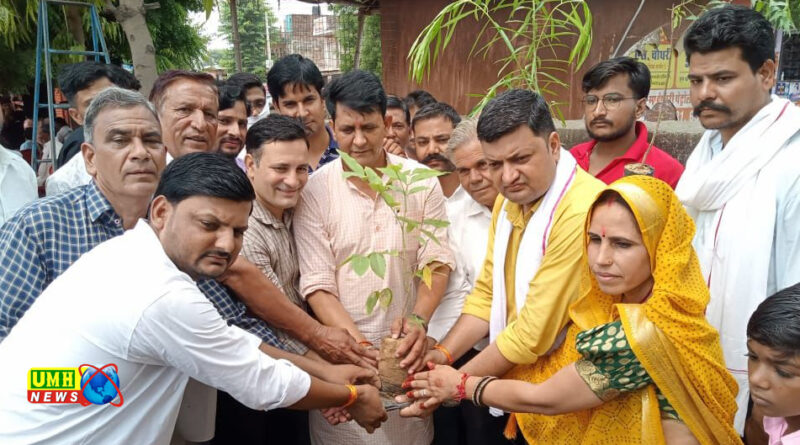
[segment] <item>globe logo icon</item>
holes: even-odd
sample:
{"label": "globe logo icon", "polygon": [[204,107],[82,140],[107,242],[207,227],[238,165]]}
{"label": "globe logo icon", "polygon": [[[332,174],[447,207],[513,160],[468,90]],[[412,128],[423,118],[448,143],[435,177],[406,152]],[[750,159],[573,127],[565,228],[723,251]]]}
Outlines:
{"label": "globe logo icon", "polygon": [[[114,406],[121,406],[123,402],[122,394],[119,389],[119,377],[117,373],[117,366],[114,364],[108,364],[100,368],[88,364],[84,364],[79,367],[81,375],[81,392],[85,399],[95,405],[101,405],[110,404]],[[119,402],[114,401],[119,395]]]}

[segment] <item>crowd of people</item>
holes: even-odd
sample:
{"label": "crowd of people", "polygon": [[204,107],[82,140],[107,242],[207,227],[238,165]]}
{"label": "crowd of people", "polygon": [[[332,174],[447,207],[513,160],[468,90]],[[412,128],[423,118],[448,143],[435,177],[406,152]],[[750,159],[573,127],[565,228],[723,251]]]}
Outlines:
{"label": "crowd of people", "polygon": [[[238,73],[221,82],[202,72],[174,70],[160,74],[145,99],[133,74],[113,65],[85,61],[62,67],[57,78],[76,129],[62,124],[53,138],[45,121],[37,133],[0,152],[0,443],[415,444],[800,444],[800,108],[769,93],[775,82],[774,31],[761,14],[743,6],[726,6],[707,11],[691,25],[684,39],[693,112],[706,131],[684,165],[653,144],[643,121],[651,82],[647,66],[626,56],[605,60],[589,68],[582,81],[585,126],[591,140],[565,150],[545,99],[535,91],[511,89],[490,100],[477,117],[466,117],[421,89],[403,97],[387,94],[377,76],[357,69],[326,82],[313,61],[295,53],[276,61],[264,82],[252,74]],[[118,391],[97,405],[31,403],[28,382],[31,368],[74,368],[84,363],[115,366]],[[389,392],[384,363],[397,358],[405,378],[400,395]],[[33,126],[18,116],[19,103],[8,100],[0,116]],[[30,151],[49,153],[34,171]],[[392,181],[414,176],[411,191]],[[380,349],[390,338],[397,350]]]}

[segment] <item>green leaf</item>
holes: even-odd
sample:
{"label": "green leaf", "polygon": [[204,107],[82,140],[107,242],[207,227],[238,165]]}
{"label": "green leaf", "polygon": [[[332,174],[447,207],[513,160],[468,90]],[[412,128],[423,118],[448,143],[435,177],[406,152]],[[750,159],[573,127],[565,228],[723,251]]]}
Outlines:
{"label": "green leaf", "polygon": [[379,298],[380,308],[387,309],[391,303],[393,299],[393,291],[389,288],[385,288],[379,292]]}
{"label": "green leaf", "polygon": [[409,196],[419,192],[426,191],[428,190],[428,187],[422,186],[418,186],[409,190],[408,194]]}
{"label": "green leaf", "polygon": [[370,266],[374,274],[381,278],[384,278],[386,269],[386,262],[384,256],[380,253],[374,252],[368,255]]}
{"label": "green leaf", "polygon": [[414,183],[430,178],[441,176],[445,174],[444,172],[439,172],[439,171],[427,168],[419,168],[412,171],[411,183]]}
{"label": "green leaf", "polygon": [[398,220],[406,226],[406,230],[409,232],[413,230],[419,226],[420,225],[419,221],[414,220],[409,218],[397,215],[396,218]]}
{"label": "green leaf", "polygon": [[379,291],[374,291],[369,294],[369,295],[366,302],[366,311],[367,315],[371,315],[374,310],[376,304],[377,304],[379,297]]}
{"label": "green leaf", "polygon": [[351,177],[356,177],[360,178],[361,176],[359,173],[351,171],[346,171],[342,173],[342,177],[345,179],[347,179]]}
{"label": "green leaf", "polygon": [[386,176],[391,179],[396,180],[400,180],[399,176],[396,169],[389,167],[381,167],[377,169]]}
{"label": "green leaf", "polygon": [[388,206],[392,208],[399,207],[400,204],[396,201],[392,195],[384,190],[384,191],[379,192],[379,194],[384,201]]}
{"label": "green leaf", "polygon": [[366,177],[371,187],[372,186],[379,186],[385,189],[384,185],[382,180],[372,168],[366,167],[365,169]]}
{"label": "green leaf", "polygon": [[441,246],[441,244],[435,234],[429,231],[422,229],[421,228],[421,233],[425,235],[431,240],[435,242],[436,244]]}
{"label": "green leaf", "polygon": [[423,220],[423,224],[429,225],[438,228],[445,228],[449,226],[450,222],[449,221],[436,219],[428,218],[430,219],[425,219]]}
{"label": "green leaf", "polygon": [[350,262],[354,272],[359,276],[363,276],[364,274],[370,266],[370,261],[367,256],[359,255],[353,255],[353,256]]}
{"label": "green leaf", "polygon": [[358,177],[364,177],[365,173],[364,168],[353,158],[346,153],[340,151],[339,153],[341,158],[350,171],[357,173]]}

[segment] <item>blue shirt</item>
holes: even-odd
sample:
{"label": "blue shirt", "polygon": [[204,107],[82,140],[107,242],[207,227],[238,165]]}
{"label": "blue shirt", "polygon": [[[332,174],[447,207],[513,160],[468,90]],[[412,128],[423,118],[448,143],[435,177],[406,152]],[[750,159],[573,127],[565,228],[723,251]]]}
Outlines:
{"label": "blue shirt", "polygon": [[[22,209],[0,228],[0,333],[0,340],[4,339],[44,289],[82,255],[101,243],[124,233],[121,219],[93,181],[62,194],[40,199]],[[227,289],[215,280],[197,281],[198,287],[214,305],[222,317],[230,324],[235,324],[274,346],[279,345],[277,337],[263,320],[245,317],[243,306]],[[109,301],[113,300],[114,290],[109,288]]]}
{"label": "blue shirt", "polygon": [[[338,158],[339,157],[338,150],[338,144],[334,138],[333,134],[331,130],[328,126],[325,126],[326,131],[328,132],[329,138],[329,144],[325,151],[320,159],[317,169],[321,168],[324,165]],[[312,173],[316,170],[309,166],[309,173]]]}

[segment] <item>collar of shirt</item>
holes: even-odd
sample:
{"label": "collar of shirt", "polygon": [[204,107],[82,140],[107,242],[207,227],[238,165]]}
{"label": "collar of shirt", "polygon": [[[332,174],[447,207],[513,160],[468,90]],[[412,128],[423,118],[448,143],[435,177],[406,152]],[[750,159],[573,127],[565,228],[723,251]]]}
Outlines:
{"label": "collar of shirt", "polygon": [[111,224],[121,226],[121,219],[115,211],[110,203],[99,189],[93,180],[85,189],[84,201],[90,218],[92,222],[100,222],[104,224]]}
{"label": "collar of shirt", "polygon": [[[326,125],[325,128],[328,133],[329,137],[329,144],[325,151],[320,159],[319,164],[317,170],[326,164],[338,158],[339,157],[338,150],[338,144],[334,138],[332,130]],[[309,173],[312,173],[316,170],[309,166]]]}
{"label": "collar of shirt", "polygon": [[769,437],[769,444],[796,445],[800,444],[800,431],[797,431],[787,434],[788,424],[785,418],[764,416],[763,421],[763,426],[765,431]]}
{"label": "collar of shirt", "polygon": [[266,226],[270,226],[276,229],[280,229],[284,228],[291,229],[293,209],[288,209],[284,210],[282,221],[277,218],[256,199],[253,203],[253,207],[252,216],[260,223]]}
{"label": "collar of shirt", "polygon": [[523,210],[523,206],[509,200],[505,205],[506,215],[507,218],[515,228],[524,230],[532,215],[540,205],[543,197],[538,198],[531,208],[526,211]]}
{"label": "collar of shirt", "polygon": [[[600,176],[620,162],[628,163],[633,162],[640,162],[649,145],[648,138],[648,131],[646,125],[638,120],[635,124],[636,140],[623,155],[611,161],[602,171],[598,172],[595,176]],[[574,147],[572,152],[578,163],[583,169],[588,171],[590,160],[590,156],[598,141],[594,139],[590,141]]]}

